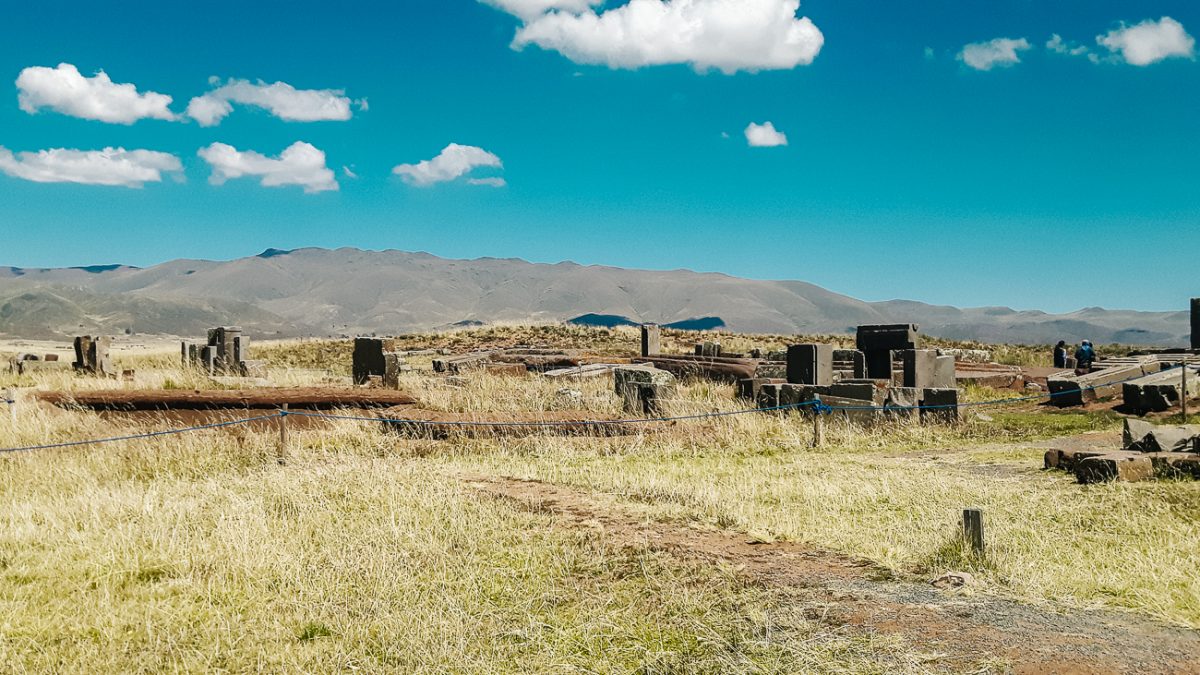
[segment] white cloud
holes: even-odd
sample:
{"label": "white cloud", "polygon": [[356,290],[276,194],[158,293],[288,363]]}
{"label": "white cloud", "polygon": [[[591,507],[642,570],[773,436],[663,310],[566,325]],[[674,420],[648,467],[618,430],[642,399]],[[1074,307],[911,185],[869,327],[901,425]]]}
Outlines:
{"label": "white cloud", "polygon": [[471,185],[495,187],[497,188],[504,187],[508,184],[505,179],[500,177],[488,177],[486,178],[476,178],[468,179],[467,183]]}
{"label": "white cloud", "polygon": [[[455,180],[480,167],[502,168],[503,165],[499,157],[479,147],[451,143],[437,156],[430,160],[425,160],[415,164],[402,164],[393,168],[393,174],[398,175],[407,183],[422,187]],[[477,184],[498,186],[494,179],[472,179],[471,184]]]}
{"label": "white cloud", "polygon": [[348,166],[344,165],[342,167],[343,174],[346,178],[353,179],[357,179],[358,175]]}
{"label": "white cloud", "polygon": [[135,85],[114,83],[102,70],[92,77],[84,77],[74,65],[62,62],[55,68],[36,66],[23,69],[16,80],[19,106],[23,111],[32,114],[43,108],[48,108],[69,116],[112,123],[131,124],[141,119],[175,120],[177,116],[168,109],[173,97],[153,92],[139,93]]}
{"label": "white cloud", "polygon": [[925,60],[932,60],[936,58],[935,50],[931,47],[925,47],[923,52]]}
{"label": "white cloud", "polygon": [[1126,63],[1137,66],[1146,66],[1168,58],[1194,58],[1195,39],[1187,33],[1181,23],[1169,17],[1163,17],[1159,21],[1147,20],[1132,26],[1124,25],[1096,38],[1097,43],[1115,54],[1119,54]]}
{"label": "white cloud", "polygon": [[745,136],[750,147],[769,147],[786,146],[788,143],[787,135],[775,129],[772,122],[768,121],[763,124],[750,123],[745,130]]}
{"label": "white cloud", "polygon": [[823,46],[824,36],[808,17],[797,19],[800,0],[631,0],[627,4],[599,13],[589,10],[573,13],[563,11],[547,13],[528,21],[516,34],[512,47],[519,49],[531,44],[561,53],[574,62],[632,69],[650,65],[689,64],[700,73],[714,67],[727,74],[742,70],[789,69],[811,63]]}
{"label": "white cloud", "polygon": [[551,11],[560,10],[575,13],[581,13],[588,10],[591,6],[602,4],[604,0],[482,0],[480,1],[514,15],[524,20],[529,20]]}
{"label": "white cloud", "polygon": [[271,187],[297,185],[303,187],[306,194],[340,189],[333,172],[326,165],[326,157],[324,152],[305,142],[296,142],[283,151],[278,158],[270,158],[253,151],[242,151],[223,143],[214,143],[198,151],[198,155],[212,166],[211,184],[220,185],[228,180],[246,176],[260,176],[262,186]]}
{"label": "white cloud", "polygon": [[[268,84],[260,80],[256,84],[246,80],[230,79],[224,84],[201,96],[193,98],[188,105],[187,114],[203,126],[214,126],[232,111],[232,103],[261,107],[279,118],[290,121],[343,121],[351,118],[351,99],[347,98],[342,90],[299,90],[289,84],[282,82]],[[365,99],[359,102],[361,110],[365,110],[367,105]],[[219,80],[214,79],[213,84],[218,84]]]}
{"label": "white cloud", "polygon": [[1059,54],[1074,56],[1080,56],[1090,53],[1088,47],[1064,40],[1059,34],[1053,34],[1045,46],[1049,50]]}
{"label": "white cloud", "polygon": [[139,188],[148,182],[161,182],[163,174],[183,171],[180,159],[170,154],[145,150],[126,150],[122,148],[108,148],[98,151],[85,151],[61,148],[15,154],[0,145],[0,171],[10,176],[30,181],[44,183],[71,183]]}
{"label": "white cloud", "polygon": [[986,42],[966,44],[957,57],[971,68],[982,71],[988,71],[997,66],[1010,66],[1020,62],[1018,52],[1029,50],[1031,46],[1027,39],[997,38]]}

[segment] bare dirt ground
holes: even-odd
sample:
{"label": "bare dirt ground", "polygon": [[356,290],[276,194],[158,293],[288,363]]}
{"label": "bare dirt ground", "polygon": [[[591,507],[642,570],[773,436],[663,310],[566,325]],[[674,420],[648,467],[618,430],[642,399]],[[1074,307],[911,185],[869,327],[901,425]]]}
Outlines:
{"label": "bare dirt ground", "polygon": [[641,517],[609,495],[591,493],[535,481],[476,475],[462,477],[471,488],[532,510],[554,514],[567,527],[596,529],[608,544],[617,547],[648,547],[684,558],[728,563],[750,580],[782,591],[788,602],[800,604],[806,616],[840,630],[862,631],[895,636],[930,654],[930,669],[963,671],[998,670],[1021,673],[1200,673],[1200,632],[1159,625],[1132,615],[1103,611],[1060,613],[972,591],[938,590],[927,584],[889,579],[887,573],[868,562],[793,543],[761,543],[731,531],[703,529]]}

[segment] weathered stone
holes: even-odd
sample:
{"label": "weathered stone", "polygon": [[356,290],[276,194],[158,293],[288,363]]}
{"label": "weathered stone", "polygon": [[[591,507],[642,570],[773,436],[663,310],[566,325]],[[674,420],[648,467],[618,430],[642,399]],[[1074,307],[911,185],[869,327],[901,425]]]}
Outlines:
{"label": "weathered stone", "polygon": [[881,407],[885,404],[887,396],[887,389],[879,387],[872,382],[852,382],[844,381],[829,386],[829,394],[836,397],[861,400],[870,402],[874,406]]}
{"label": "weathered stone", "polygon": [[658,324],[649,323],[641,325],[641,357],[658,355],[661,350],[661,330]]}
{"label": "weathered stone", "polygon": [[1200,455],[1192,453],[1169,452],[1171,453],[1149,453],[1145,455],[1151,459],[1157,476],[1165,478],[1183,478],[1200,479]]}
{"label": "weathered stone", "polygon": [[[1182,396],[1184,373],[1183,368],[1171,367],[1170,369],[1155,373],[1124,383],[1122,387],[1123,404],[1127,411],[1142,414],[1149,412],[1164,412],[1180,404]],[[1188,370],[1188,400],[1200,398],[1200,373],[1193,369]]]}
{"label": "weathered stone", "polygon": [[405,361],[398,353],[392,352],[388,352],[384,354],[384,365],[383,386],[387,388],[399,388],[399,380],[402,366],[405,365]]}
{"label": "weathered stone", "polygon": [[772,362],[760,362],[755,368],[755,377],[759,378],[780,379],[786,381],[787,373],[787,367],[786,363]]}
{"label": "weathered stone", "polygon": [[873,401],[847,398],[822,393],[819,397],[821,403],[832,408],[830,415],[838,419],[843,419],[860,426],[868,426],[878,423],[882,417],[882,411],[875,406]]}
{"label": "weathered stone", "polygon": [[1125,419],[1123,433],[1123,445],[1126,450],[1140,452],[1192,452],[1200,440],[1200,425],[1157,425],[1141,420]]}
{"label": "weathered stone", "polygon": [[1200,298],[1193,298],[1191,301],[1191,350],[1200,350]]}
{"label": "weathered stone", "polygon": [[777,401],[779,406],[791,406],[790,411],[811,412],[814,408],[810,404],[820,400],[820,396],[829,394],[829,388],[810,385],[803,385],[787,383],[779,384]]}
{"label": "weathered stone", "polygon": [[903,365],[903,387],[923,389],[935,387],[935,379],[937,354],[935,350],[902,350],[900,354]]}
{"label": "weathered stone", "polygon": [[780,384],[786,381],[781,378],[757,378],[745,378],[738,380],[737,387],[737,398],[753,402],[758,400],[758,392],[763,384]]}
{"label": "weathered stone", "polygon": [[945,422],[954,423],[961,420],[961,411],[959,407],[959,390],[951,388],[931,388],[922,390],[921,397],[921,421]]}
{"label": "weathered stone", "polygon": [[789,383],[819,386],[829,386],[833,384],[833,346],[828,344],[799,344],[789,346],[787,353],[787,379]]}
{"label": "weathered stone", "polygon": [[957,383],[956,380],[956,362],[954,356],[938,356],[935,361],[933,384],[933,388],[955,388]]}
{"label": "weathered stone", "polygon": [[779,405],[781,384],[768,383],[760,385],[756,401],[756,407],[761,410],[772,409],[778,408]]}
{"label": "weathered stone", "polygon": [[485,372],[491,375],[514,377],[523,377],[528,375],[528,369],[525,365],[518,363],[488,363],[483,365]]}
{"label": "weathered stone", "polygon": [[216,347],[209,345],[202,347],[200,356],[201,362],[201,366],[204,372],[210,375],[216,374]]}
{"label": "weathered stone", "polygon": [[384,358],[385,352],[394,352],[394,340],[366,337],[356,337],[354,341],[354,347],[352,357],[352,372],[353,382],[359,385],[367,383],[367,378],[373,375],[384,376],[386,372],[386,366]]}
{"label": "weathered stone", "polygon": [[614,370],[614,391],[622,400],[627,413],[635,414],[660,415],[665,400],[674,396],[676,380],[671,373],[648,366],[634,366],[620,366]]}
{"label": "weathered stone", "polygon": [[858,326],[856,338],[856,347],[866,355],[867,377],[892,379],[892,360],[891,351],[900,350],[914,350],[920,348],[920,338],[917,325],[911,324],[896,324],[894,325],[866,325]]}
{"label": "weathered stone", "polygon": [[1123,363],[1084,375],[1062,374],[1048,379],[1049,390],[1056,405],[1063,407],[1082,405],[1087,402],[1110,398],[1121,392],[1121,387],[1125,381],[1132,380],[1161,370],[1161,364],[1157,361],[1147,359],[1138,362],[1130,363]]}
{"label": "weathered stone", "polygon": [[1151,458],[1135,453],[1116,452],[1087,458],[1076,462],[1075,473],[1078,482],[1084,484],[1114,481],[1134,482],[1154,479],[1155,473],[1154,466]]}
{"label": "weathered stone", "polygon": [[55,353],[45,354],[42,360],[46,362],[59,362],[59,355]]}

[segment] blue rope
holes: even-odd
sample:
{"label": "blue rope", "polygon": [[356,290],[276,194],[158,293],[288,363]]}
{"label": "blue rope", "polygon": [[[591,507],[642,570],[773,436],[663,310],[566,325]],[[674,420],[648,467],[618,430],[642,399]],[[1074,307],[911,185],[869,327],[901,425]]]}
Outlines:
{"label": "blue rope", "polygon": [[62,448],[134,440],[180,434],[196,431],[234,426],[260,420],[275,419],[279,415],[270,415],[185,428],[151,432],[140,434],[101,439],[77,441],[15,448],[0,448],[0,454],[5,454],[28,451]]}
{"label": "blue rope", "polygon": [[[727,417],[748,414],[799,409],[811,406],[816,414],[828,415],[836,411],[943,410],[1024,402],[1076,393],[1074,390],[1036,395],[969,403],[916,406],[830,406],[818,400],[792,404],[733,411],[703,413],[670,417],[599,420],[529,422],[442,421],[318,414],[278,410],[275,414],[185,428],[108,438],[13,448],[0,448],[0,454],[70,447],[144,439],[233,426],[251,422],[293,416],[322,419],[369,422],[380,422],[434,426],[485,427],[540,427],[614,425],[659,423]],[[1120,381],[1082,388],[1076,391],[1090,391],[1103,387],[1117,386],[1146,376],[1138,375]],[[1167,372],[1176,368],[1187,368],[1186,363],[1159,371]],[[4,400],[11,406],[16,401]]]}

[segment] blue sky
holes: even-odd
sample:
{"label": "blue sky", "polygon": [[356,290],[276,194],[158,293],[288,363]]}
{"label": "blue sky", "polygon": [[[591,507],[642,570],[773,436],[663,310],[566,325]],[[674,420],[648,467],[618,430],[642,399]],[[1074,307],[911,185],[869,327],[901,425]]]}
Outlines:
{"label": "blue sky", "polygon": [[[539,0],[493,0],[511,12],[473,0],[406,0],[399,2],[26,3],[7,13],[0,63],[10,93],[0,100],[0,200],[0,263],[31,267],[119,262],[146,265],[177,257],[232,259],[270,247],[343,246],[421,250],[448,257],[494,256],[663,269],[686,268],[759,278],[801,279],[868,300],[903,298],[964,306],[997,305],[1065,311],[1091,306],[1175,311],[1200,292],[1195,253],[1200,250],[1200,67],[1189,39],[1200,30],[1200,5],[1182,1],[937,0],[907,4],[860,0],[807,0],[781,24],[726,26],[729,16],[705,6],[730,0],[674,0],[715,35],[745,39],[733,47],[699,41],[685,55],[670,52],[672,23],[650,24],[637,44],[606,44],[606,34],[575,30],[583,19],[617,22],[627,1],[562,0],[552,18],[519,10]],[[173,97],[168,106],[139,98],[143,119],[127,123],[91,119],[99,114],[58,89],[58,70],[28,75],[22,107],[18,79],[27,68],[55,69],[69,63],[86,79],[102,71],[114,82]],[[110,148],[152,151],[129,161],[150,166],[159,177],[138,187],[90,184],[98,174],[79,165],[44,167],[36,153],[59,148],[83,154]],[[253,100],[260,80],[303,90],[337,90],[332,120],[298,121]],[[186,114],[190,100],[207,95],[229,112],[206,126]],[[745,129],[769,121],[788,145],[750,147]],[[451,144],[470,171],[458,176],[454,162],[425,165]],[[779,26],[799,31],[800,44],[773,46]],[[297,153],[283,165],[275,159],[298,141],[324,158]],[[761,10],[790,0],[747,0]],[[816,50],[802,16],[820,33]],[[521,29],[532,44],[511,47]],[[1152,30],[1124,31],[1150,19]],[[264,171],[284,185],[262,185]]]}

